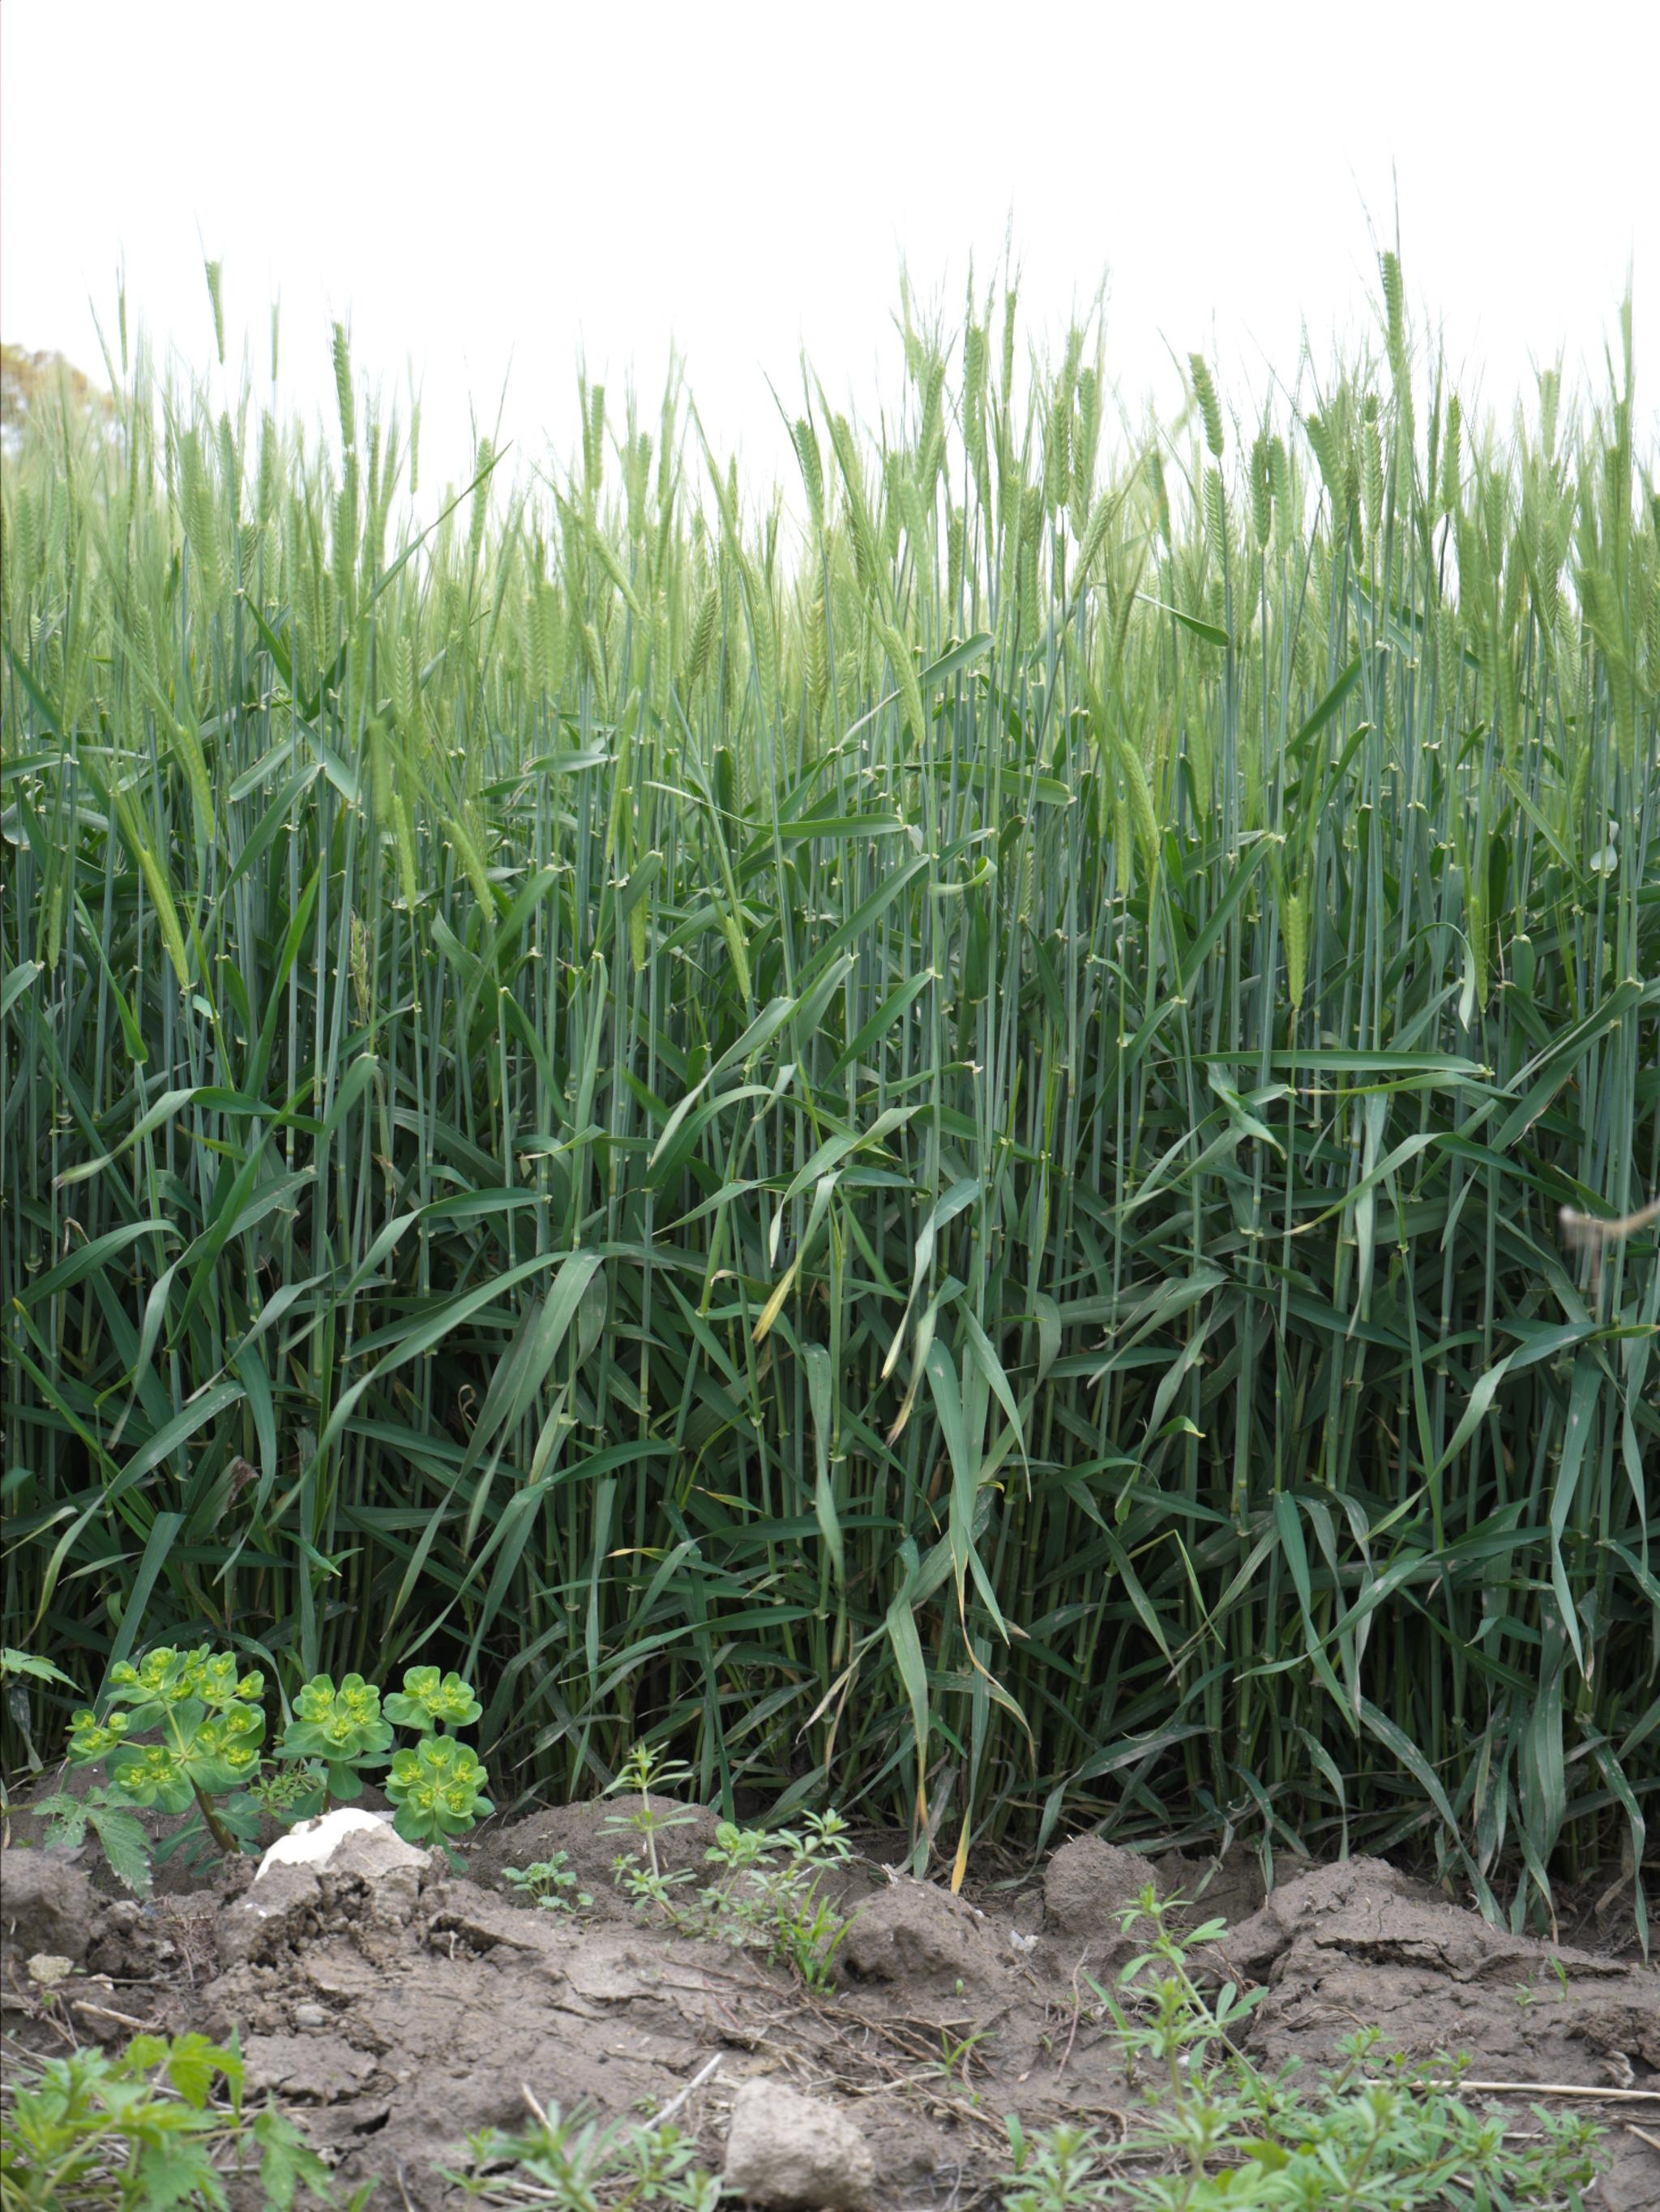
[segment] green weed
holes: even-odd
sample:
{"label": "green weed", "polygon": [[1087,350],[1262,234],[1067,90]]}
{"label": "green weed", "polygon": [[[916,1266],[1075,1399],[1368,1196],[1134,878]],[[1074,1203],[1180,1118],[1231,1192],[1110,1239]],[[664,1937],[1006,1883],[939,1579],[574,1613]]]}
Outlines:
{"label": "green weed", "polygon": [[1093,1984],[1132,2067],[1150,2061],[1158,2075],[1157,2097],[1110,2154],[1085,2129],[1065,2129],[1032,2139],[1010,2118],[1011,2168],[1005,2179],[1005,2212],[1082,2212],[1097,2206],[1129,2212],[1230,2212],[1242,2205],[1286,2212],[1486,2211],[1493,2205],[1577,2208],[1595,2179],[1599,2130],[1591,2123],[1535,2108],[1528,2138],[1508,2141],[1503,2122],[1471,2110],[1446,2083],[1458,2065],[1378,2064],[1376,2029],[1347,2039],[1341,2064],[1306,2079],[1294,2069],[1264,2075],[1234,2043],[1256,2000],[1226,1984],[1213,1996],[1201,1991],[1188,1965],[1190,1951],[1224,1932],[1214,1922],[1178,1936],[1170,1916],[1178,1899],[1159,1900],[1150,1889],[1122,1921],[1128,1931],[1147,1923],[1147,1947],[1123,1968],[1112,1991]]}
{"label": "green weed", "polygon": [[503,1869],[503,1883],[527,1896],[541,1909],[570,1915],[590,1908],[594,1901],[591,1893],[580,1888],[578,1875],[567,1866],[568,1854],[556,1850],[549,1860],[532,1863],[523,1868]]}
{"label": "green weed", "polygon": [[545,2205],[556,2212],[631,2212],[661,2207],[675,2212],[716,2212],[721,2180],[697,2167],[696,2143],[671,2125],[654,2127],[623,2122],[605,2124],[580,2112],[564,2117],[556,2103],[537,2111],[532,2126],[518,2134],[492,2131],[469,2138],[465,2166],[440,2170],[465,2196],[490,2205]]}
{"label": "green weed", "polygon": [[[204,1838],[228,1856],[255,1850],[262,1819],[286,1825],[361,1795],[366,1773],[390,1767],[385,1784],[396,1830],[407,1842],[449,1844],[494,1809],[477,1755],[447,1732],[476,1721],[482,1709],[460,1676],[428,1667],[408,1669],[403,1690],[383,1701],[379,1688],[352,1674],[337,1686],[326,1674],[315,1675],[299,1690],[273,1762],[262,1759],[264,1678],[259,1673],[239,1674],[235,1654],[204,1646],[188,1651],[157,1646],[137,1666],[121,1662],[111,1668],[103,1716],[84,1710],[74,1716],[68,1749],[71,1765],[102,1765],[107,1781],[81,1796],[58,1792],[36,1801],[54,1844],[77,1844],[89,1828],[98,1838],[114,1872],[132,1889],[149,1888],[150,1860],[194,1850]],[[132,1808],[192,1814],[193,1818],[155,1847]],[[392,1752],[394,1723],[417,1734],[416,1744]]]}
{"label": "green weed", "polygon": [[690,1824],[692,1815],[681,1806],[665,1809],[653,1803],[653,1794],[685,1786],[692,1780],[689,1770],[642,1744],[633,1748],[611,1789],[638,1798],[631,1811],[608,1817],[612,1831],[638,1838],[635,1850],[619,1854],[614,1863],[617,1881],[639,1911],[661,1917],[688,1935],[763,1950],[775,1963],[790,1967],[810,1990],[827,1989],[844,1923],[820,1893],[824,1875],[851,1856],[847,1825],[836,1810],[808,1815],[800,1829],[767,1832],[722,1822],[702,1856],[714,1873],[695,1899],[685,1893],[695,1877],[690,1868],[666,1871],[658,1844],[664,1832]]}
{"label": "green weed", "polygon": [[[235,2038],[222,2046],[198,2033],[169,2038],[139,2036],[117,2057],[86,2049],[34,2065],[19,2054],[9,2054],[7,2094],[0,2132],[0,2172],[8,2212],[54,2212],[71,2205],[80,2211],[144,2212],[160,2205],[230,2207],[232,2180],[256,2181],[267,2212],[286,2212],[299,2201],[354,2211],[367,2202],[372,2183],[347,2195],[336,2194],[329,2170],[291,2122],[272,2106],[248,2114],[243,2106],[243,2063]],[[215,2084],[223,2084],[223,2102],[215,2101]]]}

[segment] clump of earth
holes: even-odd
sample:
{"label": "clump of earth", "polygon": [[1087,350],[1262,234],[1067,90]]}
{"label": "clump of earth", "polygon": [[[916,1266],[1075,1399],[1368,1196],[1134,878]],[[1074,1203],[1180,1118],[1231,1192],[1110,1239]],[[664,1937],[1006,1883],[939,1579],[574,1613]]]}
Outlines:
{"label": "clump of earth", "polygon": [[[97,1886],[91,1856],[12,1847],[0,1863],[0,1992],[8,2039],[41,2052],[63,2046],[42,1999],[39,1960],[68,1961],[52,2005],[83,2039],[118,2045],[137,2031],[240,2033],[251,2094],[275,2096],[350,2186],[376,2176],[380,2200],[432,2211],[463,2201],[435,2169],[463,2162],[467,2136],[521,2129],[538,2106],[639,2119],[671,2107],[708,2165],[756,2202],[947,2207],[986,2196],[1007,2165],[1007,2113],[1031,2134],[1065,2121],[1086,2123],[1108,2146],[1124,2139],[1156,2086],[1133,2075],[1096,1993],[1134,1952],[1117,1917],[1148,1882],[1190,1899],[1189,1919],[1225,1917],[1226,1935],[1194,1954],[1201,1974],[1266,1988],[1243,2041],[1260,2064],[1329,2062],[1359,2027],[1380,2030],[1376,2059],[1464,2054],[1475,2081],[1660,2090],[1660,1974],[1616,1946],[1557,1945],[1498,1930],[1437,1890],[1374,1858],[1288,1867],[1268,1894],[1254,1863],[1152,1858],[1085,1835],[1062,1846],[1035,1880],[968,1899],[866,1857],[853,1859],[826,1885],[846,1922],[830,1988],[816,1993],[757,1953],[687,1937],[615,1887],[611,1807],[546,1809],[476,1840],[464,1872],[381,1830],[350,1836],[326,1863],[217,1868],[194,1889],[141,1903]],[[1621,2106],[1584,2096],[1580,2106],[1610,2126],[1601,2204],[1633,2212],[1660,2202],[1660,2100]],[[560,1851],[592,1905],[574,1914],[537,1909],[502,1877]],[[702,1869],[715,1816],[698,1810],[660,1837],[666,1871]],[[1468,2091],[1524,2114],[1529,2094]]]}

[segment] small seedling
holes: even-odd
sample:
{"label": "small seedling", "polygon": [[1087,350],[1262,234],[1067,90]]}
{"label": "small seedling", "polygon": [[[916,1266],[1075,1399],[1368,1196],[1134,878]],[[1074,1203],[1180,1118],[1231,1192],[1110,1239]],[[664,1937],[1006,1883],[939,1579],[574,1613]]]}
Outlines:
{"label": "small seedling", "polygon": [[691,1880],[690,1869],[666,1872],[659,1848],[659,1838],[669,1829],[690,1824],[693,1815],[683,1808],[661,1812],[652,1803],[652,1796],[690,1785],[692,1779],[690,1769],[643,1744],[635,1745],[605,1795],[631,1793],[639,1802],[628,1812],[606,1815],[605,1827],[617,1836],[630,1835],[636,1839],[634,1853],[620,1852],[614,1862],[615,1876],[640,1911],[653,1907],[671,1917],[671,1890]]}
{"label": "small seedling", "polygon": [[970,2084],[970,2069],[974,2051],[989,2038],[990,2029],[982,2029],[957,2039],[947,2029],[940,2032],[940,2057],[930,2063],[930,2070],[937,2072],[946,2089],[966,2093],[974,2105],[979,2105],[979,2094]]}
{"label": "small seedling", "polygon": [[1566,1972],[1560,1960],[1552,1955],[1517,1985],[1516,2002],[1518,2008],[1525,2009],[1538,2002],[1541,1992],[1539,1988],[1540,1976],[1548,1967],[1555,1978],[1561,1996],[1566,1998],[1568,1994],[1568,1980]]}
{"label": "small seedling", "polygon": [[1082,2127],[1061,2125],[1042,2137],[1027,2138],[1017,2115],[1010,2114],[1005,2118],[1010,2138],[1011,2164],[1004,2185],[1003,2212],[1075,2212],[1075,2208],[1102,2203],[1102,2197],[1091,2185],[1102,2152],[1096,2138]]}
{"label": "small seedling", "polygon": [[1091,1979],[1091,1985],[1113,2017],[1127,2056],[1145,2055],[1163,2067],[1179,2098],[1196,2062],[1216,2043],[1232,2050],[1231,2036],[1243,2029],[1248,2015],[1267,1992],[1262,1989],[1243,1995],[1231,1981],[1209,2002],[1201,1994],[1186,1967],[1189,1949],[1215,1942],[1226,1932],[1221,1919],[1208,1921],[1184,1937],[1177,1935],[1173,1916],[1182,1900],[1161,1899],[1149,1885],[1134,1906],[1118,1914],[1122,1928],[1128,1935],[1144,1920],[1152,1923],[1149,1945],[1119,1972],[1119,1990],[1138,1996],[1145,2010],[1131,2019],[1110,1993]]}
{"label": "small seedling", "polygon": [[538,1861],[520,1869],[504,1869],[502,1880],[509,1887],[529,1897],[540,1909],[569,1914],[593,1907],[593,1894],[578,1888],[578,1876],[568,1868],[568,1854],[559,1850],[546,1861]]}
{"label": "small seedling", "polygon": [[783,1851],[782,1864],[761,1875],[758,1885],[772,1935],[767,1948],[775,1963],[788,1965],[809,1990],[823,1990],[831,1986],[834,1956],[846,1927],[842,1920],[820,1893],[823,1878],[830,1867],[845,1863],[851,1852],[845,1821],[833,1808],[822,1814],[809,1814],[802,1829],[781,1831],[774,1840]]}
{"label": "small seedling", "polygon": [[526,2094],[534,2114],[534,2125],[517,2135],[489,2130],[467,2139],[465,2169],[440,2168],[441,2175],[467,2197],[490,2205],[554,2207],[560,2212],[595,2212],[601,2203],[627,2209],[627,2212],[716,2212],[721,2193],[720,2179],[696,2166],[696,2142],[672,2125],[642,2126],[623,2120],[605,2125],[581,2106],[565,2117],[556,2103],[544,2110]]}

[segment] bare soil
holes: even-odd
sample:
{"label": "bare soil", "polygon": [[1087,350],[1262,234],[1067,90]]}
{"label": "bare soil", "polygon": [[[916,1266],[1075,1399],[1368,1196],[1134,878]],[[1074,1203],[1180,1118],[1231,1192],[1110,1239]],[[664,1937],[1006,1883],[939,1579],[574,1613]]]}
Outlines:
{"label": "bare soil", "polygon": [[[64,2011],[45,2007],[26,1962],[39,1952],[71,1959],[80,1971],[61,1990],[79,2036],[118,2044],[137,2029],[240,2031],[252,2092],[275,2094],[350,2182],[380,2176],[377,2202],[432,2211],[460,2201],[435,2172],[477,2130],[523,2126],[527,2099],[645,2118],[697,2082],[676,2114],[718,2168],[733,2100],[744,2081],[766,2075],[838,2106],[861,2130],[875,2159],[879,2207],[946,2212],[994,2202],[1012,2112],[1031,2130],[1083,2119],[1108,2143],[1122,2139],[1153,2085],[1131,2079],[1093,1992],[1131,1953],[1115,1918],[1150,1876],[1230,1919],[1226,1940],[1200,1957],[1204,1972],[1267,1985],[1247,2045],[1260,2063],[1327,2061],[1359,2027],[1382,2028],[1381,2054],[1466,2054],[1476,2081],[1578,2087],[1577,2104],[1608,2124],[1611,2160],[1599,2202],[1630,2212],[1660,2208],[1660,1975],[1590,1929],[1582,1947],[1511,1936],[1379,1860],[1287,1867],[1268,1897],[1254,1863],[1149,1859],[1085,1836],[1057,1850],[1038,1880],[970,1902],[865,1857],[836,1879],[848,1923],[834,1990],[817,1996],[756,1954],[685,1938],[635,1915],[613,1886],[606,1806],[544,1811],[477,1841],[464,1879],[435,1853],[394,1893],[353,1875],[284,1869],[265,1878],[253,1911],[247,1862],[146,1905],[105,1893],[76,1862],[34,1847],[4,1853],[0,1984],[8,2037],[39,2051],[63,2046]],[[502,1870],[564,1851],[594,1905],[575,1918],[533,1908],[502,1886]],[[664,1838],[670,1863],[700,1867],[714,1818],[702,1813]],[[1519,2128],[1535,2099],[1483,2090]],[[1602,2101],[1588,2093],[1614,2086],[1650,2093],[1642,2102]]]}

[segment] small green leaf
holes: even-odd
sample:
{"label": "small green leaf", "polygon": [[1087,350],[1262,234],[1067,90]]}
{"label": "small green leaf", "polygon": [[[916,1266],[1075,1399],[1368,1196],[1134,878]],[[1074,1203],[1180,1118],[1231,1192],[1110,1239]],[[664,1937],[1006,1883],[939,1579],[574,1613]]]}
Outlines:
{"label": "small green leaf", "polygon": [[0,1647],[0,1681],[16,1674],[38,1680],[56,1682],[74,1688],[73,1680],[52,1662],[10,1647]]}
{"label": "small green leaf", "polygon": [[168,2079],[182,2098],[198,2111],[204,2107],[215,2078],[222,2073],[241,2079],[241,2062],[239,2055],[215,2043],[204,2034],[192,2032],[175,2038],[166,2063]]}
{"label": "small green leaf", "polygon": [[117,1805],[87,1806],[84,1819],[97,1835],[112,1870],[123,1885],[140,1897],[148,1896],[151,1882],[150,1849],[149,1836],[135,1813]]}
{"label": "small green leaf", "polygon": [[325,2204],[331,2203],[332,2172],[287,2116],[271,2106],[254,2116],[251,2128],[260,2151],[260,2183],[272,2212],[291,2212],[301,2185]]}
{"label": "small green leaf", "polygon": [[437,1667],[425,1666],[407,1670],[402,1693],[393,1692],[386,1698],[383,1709],[386,1717],[395,1724],[429,1732],[441,1723],[451,1729],[469,1725],[479,1717],[483,1709],[473,1695],[471,1685],[453,1671],[441,1676]]}
{"label": "small green leaf", "polygon": [[1171,615],[1191,633],[1207,643],[1225,648],[1231,642],[1225,629],[1158,599],[1146,592],[1137,592],[1136,597],[1162,611]]}

